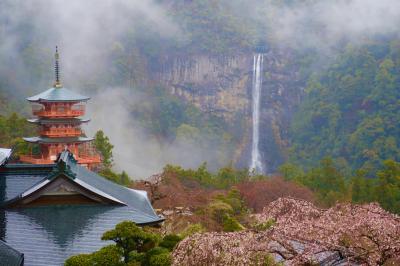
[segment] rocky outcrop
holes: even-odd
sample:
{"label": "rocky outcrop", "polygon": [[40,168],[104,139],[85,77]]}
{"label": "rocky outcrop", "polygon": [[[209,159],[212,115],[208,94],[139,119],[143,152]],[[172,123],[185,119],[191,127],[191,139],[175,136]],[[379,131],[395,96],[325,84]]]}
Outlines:
{"label": "rocky outcrop", "polygon": [[236,112],[247,113],[249,104],[248,90],[249,78],[251,81],[251,59],[248,55],[225,56],[218,57],[207,55],[195,55],[197,56],[165,58],[157,78],[161,84],[167,85],[170,93],[192,103],[205,112],[211,112],[217,115],[222,116],[228,120],[232,120]]}
{"label": "rocky outcrop", "polygon": [[[158,81],[161,86],[166,86],[170,93],[179,97],[183,100],[192,103],[205,112],[212,113],[223,118],[231,124],[231,130],[236,131],[234,136],[241,136],[238,142],[233,160],[239,167],[248,167],[251,141],[251,94],[253,63],[253,53],[244,54],[218,56],[200,55],[165,57],[159,64],[153,75],[153,79]],[[261,101],[260,147],[264,163],[269,172],[274,171],[286,158],[286,153],[288,146],[288,129],[290,119],[301,98],[304,84],[299,74],[299,66],[292,61],[295,56],[288,51],[271,50],[264,55],[264,68]]]}
{"label": "rocky outcrop", "polygon": [[273,227],[264,231],[257,231],[251,230],[235,233],[215,233],[197,234],[182,241],[173,252],[174,265],[262,265],[272,257],[277,261],[283,262],[288,265],[400,265],[400,217],[385,211],[376,204],[359,205],[339,204],[329,209],[320,209],[306,201],[288,198],[280,198],[267,206],[262,213],[254,217],[258,222],[275,221]]}

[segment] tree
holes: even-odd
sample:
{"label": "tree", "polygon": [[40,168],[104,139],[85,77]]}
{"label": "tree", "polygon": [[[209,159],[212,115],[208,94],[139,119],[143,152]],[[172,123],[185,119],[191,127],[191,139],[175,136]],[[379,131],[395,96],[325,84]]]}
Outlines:
{"label": "tree", "polygon": [[378,198],[379,203],[381,204],[383,208],[392,212],[400,213],[400,163],[396,162],[392,160],[388,160],[384,162],[384,168],[377,173],[378,179],[378,184],[376,188],[376,194]]}
{"label": "tree", "polygon": [[103,164],[106,168],[110,168],[113,164],[113,157],[112,150],[114,147],[110,142],[108,137],[106,136],[102,130],[98,130],[95,135],[94,144],[97,150],[101,155],[103,160]]}
{"label": "tree", "polygon": [[121,259],[122,257],[122,253],[121,249],[114,245],[108,245],[93,253],[89,254],[82,254],[73,256],[66,260],[65,266],[95,266],[93,265],[100,266],[123,266],[124,264]]}
{"label": "tree", "polygon": [[150,232],[138,226],[133,222],[129,221],[123,221],[115,226],[115,228],[104,233],[101,240],[110,240],[116,243],[106,246],[97,251],[90,254],[81,254],[73,256],[66,260],[65,266],[116,266],[133,265],[138,266],[143,265],[150,266],[170,266],[172,261],[170,250],[171,252],[175,246],[182,238],[175,235],[167,235],[162,240],[160,235]]}
{"label": "tree", "polygon": [[120,247],[123,251],[123,255],[125,263],[129,263],[129,253],[133,251],[137,251],[139,253],[145,252],[156,246],[159,241],[158,235],[145,231],[139,227],[133,222],[129,221],[125,221],[116,225],[115,229],[110,230],[104,233],[101,239],[104,240],[111,240],[115,242],[117,247]]}

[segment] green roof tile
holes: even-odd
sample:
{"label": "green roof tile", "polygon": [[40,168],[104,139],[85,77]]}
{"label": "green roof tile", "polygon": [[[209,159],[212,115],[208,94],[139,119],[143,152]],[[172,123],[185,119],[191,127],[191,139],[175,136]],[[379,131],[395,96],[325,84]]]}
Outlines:
{"label": "green roof tile", "polygon": [[47,144],[56,143],[78,143],[92,141],[93,139],[94,138],[82,137],[75,137],[61,138],[57,138],[37,137],[24,137],[23,139],[28,142],[33,143],[49,143]]}
{"label": "green roof tile", "polygon": [[69,101],[73,102],[80,101],[86,101],[90,99],[90,97],[84,96],[65,88],[51,88],[41,93],[27,98],[28,101],[35,102],[43,101],[44,102],[64,102]]}
{"label": "green roof tile", "polygon": [[78,124],[88,122],[91,120],[88,118],[71,118],[65,119],[67,118],[49,119],[38,118],[34,118],[32,119],[28,119],[27,121],[31,123],[44,124],[66,124],[64,123],[73,124]]}

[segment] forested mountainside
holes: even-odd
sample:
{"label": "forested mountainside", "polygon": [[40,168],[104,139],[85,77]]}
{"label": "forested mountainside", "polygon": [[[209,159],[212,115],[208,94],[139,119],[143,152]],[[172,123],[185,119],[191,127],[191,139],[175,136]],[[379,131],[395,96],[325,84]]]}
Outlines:
{"label": "forested mountainside", "polygon": [[314,164],[325,156],[335,157],[345,168],[356,169],[361,168],[370,173],[382,165],[382,161],[387,159],[400,160],[400,145],[399,141],[400,131],[400,41],[383,39],[358,47],[347,47],[329,68],[321,73],[310,77],[304,99],[291,124],[290,132],[292,143],[292,160],[307,167]]}
{"label": "forested mountainside", "polygon": [[[264,62],[260,117],[260,152],[268,172],[275,172],[282,163],[289,161],[307,169],[316,165],[325,157],[331,157],[347,170],[366,169],[372,175],[385,159],[399,160],[398,128],[399,82],[399,41],[395,30],[382,30],[368,24],[368,33],[348,24],[350,35],[339,33],[318,13],[329,9],[330,2],[306,1],[224,1],[174,1],[165,0],[143,5],[115,5],[115,9],[125,16],[107,12],[107,4],[99,3],[83,18],[75,5],[66,5],[63,12],[47,1],[38,1],[34,7],[13,1],[1,1],[0,6],[0,37],[3,41],[0,50],[0,113],[6,116],[15,111],[27,117],[31,111],[23,99],[52,85],[52,57],[55,44],[59,44],[62,52],[62,78],[66,87],[74,88],[95,98],[99,94],[106,94],[116,88],[126,88],[132,93],[124,99],[140,95],[140,99],[124,106],[138,127],[161,143],[162,147],[188,142],[202,148],[200,154],[211,153],[211,165],[214,169],[231,163],[239,167],[248,167],[251,142],[251,93],[254,53],[264,53]],[[57,23],[49,24],[42,14],[47,14]],[[198,156],[197,166],[209,156]],[[72,22],[69,16],[79,17],[81,22]],[[88,17],[100,23],[84,23]],[[304,16],[304,10],[311,10],[312,16]],[[111,21],[118,21],[113,28],[107,25]]]}

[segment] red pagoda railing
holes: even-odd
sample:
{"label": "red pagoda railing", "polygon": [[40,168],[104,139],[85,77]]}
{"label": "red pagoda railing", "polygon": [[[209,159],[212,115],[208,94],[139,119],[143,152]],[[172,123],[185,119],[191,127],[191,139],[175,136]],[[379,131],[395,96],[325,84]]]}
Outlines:
{"label": "red pagoda railing", "polygon": [[55,162],[49,159],[43,158],[39,156],[31,155],[20,155],[20,161],[25,163],[36,164],[52,164]]}
{"label": "red pagoda railing", "polygon": [[[36,164],[52,164],[55,162],[52,160],[33,155],[20,155],[20,161],[25,163]],[[78,157],[76,157],[76,161],[77,160],[79,164],[97,164],[101,162],[101,157],[97,155],[81,155]]]}
{"label": "red pagoda railing", "polygon": [[33,105],[32,108],[33,115],[35,115],[41,117],[72,117],[83,116],[85,113],[85,106],[83,105],[61,106],[57,106],[53,107],[53,106],[45,108],[44,106]]}
{"label": "red pagoda railing", "polygon": [[54,129],[47,130],[43,130],[39,133],[43,136],[52,137],[76,137],[82,135],[82,131],[80,129],[72,128],[52,128]]}

